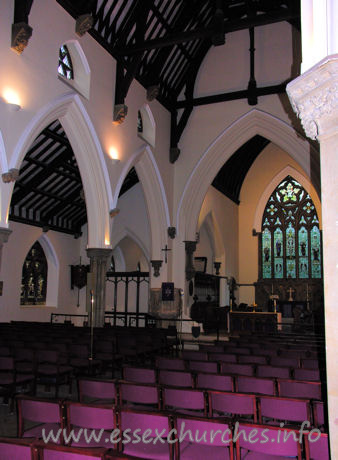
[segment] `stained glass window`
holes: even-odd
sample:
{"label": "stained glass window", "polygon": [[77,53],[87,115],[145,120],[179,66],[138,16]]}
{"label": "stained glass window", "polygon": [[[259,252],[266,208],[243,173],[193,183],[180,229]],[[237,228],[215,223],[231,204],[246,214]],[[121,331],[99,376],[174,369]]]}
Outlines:
{"label": "stained glass window", "polygon": [[60,48],[59,53],[59,58],[58,73],[63,77],[69,80],[70,80],[74,79],[74,75],[72,62],[70,54],[66,45],[62,45]]}
{"label": "stained glass window", "polygon": [[137,124],[137,132],[140,134],[144,133],[143,132],[143,123],[142,116],[140,111],[138,111]]}
{"label": "stained glass window", "polygon": [[45,304],[46,300],[47,284],[47,276],[48,266],[46,257],[42,247],[39,242],[36,242],[29,251],[23,265],[22,274],[21,297],[21,305],[30,304],[36,305],[37,304]]}
{"label": "stained glass window", "polygon": [[291,176],[287,176],[276,188],[268,200],[262,219],[261,258],[261,278],[283,278],[296,279],[313,278],[321,278],[322,274],[321,237],[318,218],[315,207],[311,198],[304,188],[295,180]]}

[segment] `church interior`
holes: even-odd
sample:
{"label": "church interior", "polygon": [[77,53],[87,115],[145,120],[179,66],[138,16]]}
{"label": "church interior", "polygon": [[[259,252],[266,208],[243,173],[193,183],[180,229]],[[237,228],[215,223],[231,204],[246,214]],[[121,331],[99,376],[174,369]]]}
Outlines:
{"label": "church interior", "polygon": [[[338,391],[336,289],[338,262],[337,172],[338,122],[338,8],[336,0],[11,0],[0,2],[0,170],[0,459],[75,460],[94,458],[201,459],[338,459]],[[84,430],[120,431],[121,439],[92,440],[66,438],[72,430],[80,434]],[[142,443],[121,440],[127,430],[142,434]],[[143,439],[146,430],[161,439],[158,443]],[[181,440],[178,435],[187,428],[193,436]],[[60,436],[45,439],[45,433],[60,430]],[[222,437],[207,438],[218,429]],[[198,440],[198,431],[207,437]]]}

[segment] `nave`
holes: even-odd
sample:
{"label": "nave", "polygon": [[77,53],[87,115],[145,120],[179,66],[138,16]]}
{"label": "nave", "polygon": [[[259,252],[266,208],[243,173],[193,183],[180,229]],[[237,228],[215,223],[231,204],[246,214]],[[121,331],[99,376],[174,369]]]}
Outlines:
{"label": "nave", "polygon": [[[254,336],[235,336],[226,341],[196,341],[194,346],[167,335],[166,329],[115,327],[95,328],[91,343],[90,328],[78,328],[68,325],[37,324],[33,335],[30,323],[14,322],[1,326],[2,343],[0,351],[2,397],[7,405],[5,437],[0,440],[1,459],[75,459],[101,458],[204,459],[208,457],[215,459],[329,459],[325,383],[325,350],[323,336],[279,332]],[[42,439],[42,431],[57,433],[58,428],[66,429],[56,442],[46,444]],[[94,431],[102,436],[86,439],[83,429]],[[68,438],[71,430],[78,436]]]}

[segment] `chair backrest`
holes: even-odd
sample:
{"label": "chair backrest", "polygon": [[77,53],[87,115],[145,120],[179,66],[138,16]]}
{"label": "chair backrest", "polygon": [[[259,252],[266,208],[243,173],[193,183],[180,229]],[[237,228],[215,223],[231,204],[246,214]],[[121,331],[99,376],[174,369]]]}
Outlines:
{"label": "chair backrest", "polygon": [[81,447],[63,446],[49,443],[47,444],[43,444],[37,443],[37,449],[39,453],[39,460],[93,460],[102,459],[102,460],[106,458],[107,449],[100,447],[90,448],[92,447]]}
{"label": "chair backrest", "polygon": [[240,415],[251,415],[255,423],[257,420],[256,397],[253,395],[237,393],[224,392],[208,391],[209,401],[209,416],[215,416],[223,414]]}
{"label": "chair backrest", "polygon": [[25,419],[32,422],[49,423],[57,423],[62,424],[62,407],[63,405],[61,400],[51,400],[40,398],[35,398],[23,395],[17,395],[18,419],[18,433],[20,437],[23,436],[24,431]]}
{"label": "chair backrest", "polygon": [[275,395],[276,389],[275,380],[272,378],[264,378],[245,376],[236,376],[236,391],[243,393],[252,393],[270,395]]}
{"label": "chair backrest", "polygon": [[311,424],[310,400],[299,399],[268,396],[263,396],[259,398],[259,420],[262,424],[265,418],[282,421],[298,422],[309,421]]}
{"label": "chair backrest", "polygon": [[222,344],[199,344],[199,351],[209,352],[212,353],[219,352],[223,352],[224,350],[224,345]]}
{"label": "chair backrest", "polygon": [[160,370],[159,373],[159,383],[163,385],[173,386],[178,387],[187,387],[192,388],[193,386],[193,378],[190,372],[176,371],[164,370]]}
{"label": "chair backrest", "polygon": [[277,366],[292,367],[296,368],[300,367],[300,360],[297,358],[290,358],[277,356],[273,356],[270,360],[270,364],[273,366]]}
{"label": "chair backrest", "polygon": [[202,412],[206,415],[206,404],[204,392],[200,390],[185,389],[177,388],[163,388],[163,405],[164,409],[168,408],[175,411],[180,411],[180,409],[187,409],[194,410]]}
{"label": "chair backrest", "polygon": [[10,371],[14,371],[15,367],[15,363],[13,358],[8,356],[7,357],[3,356],[1,357],[0,358],[0,371],[4,371],[6,372]]}
{"label": "chair backrest", "polygon": [[319,363],[318,359],[301,359],[301,365],[303,368],[312,369],[318,369],[319,367]]}
{"label": "chair backrest", "polygon": [[88,397],[97,400],[101,399],[106,400],[116,401],[116,386],[115,381],[111,380],[90,379],[86,378],[82,378],[78,380],[79,398],[80,402],[84,402],[85,398]]}
{"label": "chair backrest", "polygon": [[303,369],[294,369],[294,378],[297,380],[318,381],[320,381],[320,373],[319,369],[305,369],[301,368]]}
{"label": "chair backrest", "polygon": [[219,361],[231,363],[237,363],[237,355],[233,353],[220,353],[216,352],[218,353],[209,353],[209,360],[212,361]]}
{"label": "chair backrest", "polygon": [[316,427],[320,427],[324,426],[326,422],[325,421],[324,402],[320,401],[314,401],[312,402],[313,412],[313,418],[314,424]]}
{"label": "chair backrest", "polygon": [[124,404],[124,402],[148,404],[155,404],[159,407],[160,402],[159,391],[159,387],[152,385],[143,385],[135,383],[122,383],[122,381],[119,385],[120,406]]}
{"label": "chair backrest", "polygon": [[184,350],[183,349],[182,354],[183,359],[188,360],[207,361],[208,359],[208,353],[206,352],[191,350]]}
{"label": "chair backrest", "polygon": [[267,364],[267,360],[266,356],[254,355],[239,355],[238,358],[238,362],[240,363],[259,364]]}
{"label": "chair backrest", "polygon": [[69,429],[72,426],[94,429],[114,430],[115,426],[115,414],[112,405],[99,405],[78,403],[76,402],[66,401],[67,415],[67,425]]}
{"label": "chair backrest", "polygon": [[156,362],[156,366],[158,369],[179,370],[183,371],[186,369],[186,365],[184,360],[179,358],[175,358],[157,357]]}
{"label": "chair backrest", "polygon": [[[176,458],[196,458],[196,449],[189,453],[190,448],[195,445],[204,447],[203,453],[199,458],[206,458],[207,455],[211,459],[215,458],[215,448],[217,448],[217,458],[233,459],[233,444],[231,439],[232,435],[228,424],[214,419],[179,417],[177,417],[176,422],[177,437],[180,441],[175,444],[176,450]],[[210,452],[204,448],[210,446]],[[224,452],[220,452],[220,448],[223,448]]]}
{"label": "chair backrest", "polygon": [[212,373],[217,373],[218,371],[218,364],[217,362],[197,361],[189,361],[189,369],[192,371],[196,371]]}
{"label": "chair backrest", "polygon": [[330,458],[329,449],[328,434],[324,433],[318,434],[320,433],[313,433],[305,435],[305,444],[306,460],[329,460]]}
{"label": "chair backrest", "polygon": [[253,376],[254,374],[254,365],[250,364],[245,364],[225,363],[221,362],[220,365],[220,372],[223,373],[229,374],[242,375]]}
{"label": "chair backrest", "polygon": [[296,380],[284,379],[277,379],[278,389],[278,395],[287,397],[304,398],[321,400],[321,383],[319,382],[300,381]]}
{"label": "chair backrest", "polygon": [[248,347],[239,347],[227,345],[225,345],[224,350],[226,352],[234,353],[238,355],[247,355],[251,353],[251,349]]}
{"label": "chair backrest", "polygon": [[55,350],[43,350],[38,349],[36,353],[36,358],[38,363],[51,363],[55,364],[58,362],[59,356],[59,352]]}
{"label": "chair backrest", "polygon": [[206,389],[231,392],[234,390],[234,386],[233,377],[228,375],[223,375],[217,374],[219,375],[204,373],[198,373],[196,377],[196,388]]}
{"label": "chair backrest", "polygon": [[1,460],[37,460],[32,447],[32,439],[28,440],[22,439],[8,438],[0,437],[0,456]]}
{"label": "chair backrest", "polygon": [[[246,457],[250,458],[247,452],[253,452],[266,455],[266,458],[274,458],[275,455],[278,458],[295,457],[299,460],[301,460],[301,445],[298,441],[299,437],[299,432],[278,427],[279,428],[268,425],[261,425],[247,424],[239,423],[241,424],[236,424],[233,438],[236,443],[237,460],[245,459]],[[258,455],[252,458],[260,458]]]}
{"label": "chair backrest", "polygon": [[155,384],[156,382],[156,371],[153,369],[144,368],[128,367],[124,367],[123,370],[123,376],[125,380],[140,383],[150,383]]}
{"label": "chair backrest", "polygon": [[[162,438],[167,438],[168,435],[172,428],[168,415],[142,411],[144,412],[124,409],[120,411],[119,418],[119,424],[121,432],[124,433],[127,429],[132,442],[124,443],[124,453],[128,454],[128,450],[131,448],[139,450],[139,457],[144,458],[141,451],[145,452],[150,443],[143,445],[143,442],[133,443],[136,439],[132,434],[136,431],[141,440],[143,433],[147,431],[148,435],[147,438],[155,438],[161,433]],[[162,447],[165,452],[168,447],[168,459],[171,458],[172,444],[165,442],[163,446],[159,440],[158,445]],[[132,456],[135,456],[134,451]],[[164,459],[164,456],[159,457]],[[155,456],[151,458],[156,458]]]}
{"label": "chair backrest", "polygon": [[290,368],[286,367],[282,367],[265,365],[258,365],[257,368],[256,375],[259,377],[271,377],[282,378],[286,379],[290,378]]}

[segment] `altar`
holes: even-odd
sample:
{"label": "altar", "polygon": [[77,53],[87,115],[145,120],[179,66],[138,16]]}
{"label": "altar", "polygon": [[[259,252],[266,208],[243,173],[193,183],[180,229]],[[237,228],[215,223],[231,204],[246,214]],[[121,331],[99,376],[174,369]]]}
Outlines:
{"label": "altar", "polygon": [[237,333],[249,333],[247,334],[256,333],[264,333],[276,332],[281,326],[282,318],[282,314],[279,312],[259,312],[251,311],[253,312],[241,311],[229,311],[230,321],[230,334]]}

